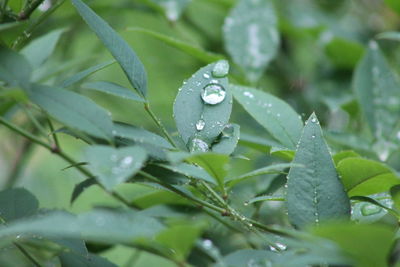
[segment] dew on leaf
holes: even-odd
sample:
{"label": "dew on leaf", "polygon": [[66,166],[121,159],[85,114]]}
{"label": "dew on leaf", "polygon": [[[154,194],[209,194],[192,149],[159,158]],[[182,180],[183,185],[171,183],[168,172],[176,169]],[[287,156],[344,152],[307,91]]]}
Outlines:
{"label": "dew on leaf", "polygon": [[209,79],[210,77],[210,75],[206,73],[204,73],[203,76],[205,79]]}
{"label": "dew on leaf", "polygon": [[361,211],[362,215],[367,216],[373,215],[378,213],[382,210],[381,209],[380,207],[373,204],[366,203],[368,204],[364,204],[361,208]]}
{"label": "dew on leaf", "polygon": [[251,92],[245,91],[244,91],[243,95],[250,98],[254,98],[254,96]]}
{"label": "dew on leaf", "polygon": [[204,129],[205,125],[205,121],[202,119],[200,119],[196,124],[196,130],[200,131]]}
{"label": "dew on leaf", "polygon": [[212,75],[215,77],[220,78],[227,76],[229,71],[229,64],[227,60],[219,60],[215,65],[212,71]]}
{"label": "dew on leaf", "polygon": [[193,152],[207,152],[209,149],[209,147],[207,143],[202,140],[198,138],[195,138],[191,141],[190,146],[190,151]]}
{"label": "dew on leaf", "polygon": [[220,103],[225,99],[226,93],[225,88],[218,84],[208,84],[208,85],[204,87],[202,91],[201,96],[204,102],[211,105],[219,104]]}

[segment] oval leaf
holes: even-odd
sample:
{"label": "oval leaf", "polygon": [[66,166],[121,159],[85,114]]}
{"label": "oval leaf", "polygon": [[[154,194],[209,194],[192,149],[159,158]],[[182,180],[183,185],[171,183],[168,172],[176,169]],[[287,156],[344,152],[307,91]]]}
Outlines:
{"label": "oval leaf", "polygon": [[294,149],[300,137],[303,125],[301,118],[287,103],[272,95],[262,91],[247,87],[234,85],[229,85],[235,98],[253,118],[257,120],[263,127],[267,129],[270,134],[286,148]]}
{"label": "oval leaf", "polygon": [[96,34],[120,65],[132,86],[142,95],[146,97],[147,87],[147,75],[144,67],[142,63],[130,46],[111,28],[107,22],[106,22],[94,12],[85,4],[80,0],[72,0],[73,5],[75,6],[78,12],[89,26]]}
{"label": "oval leaf", "polygon": [[76,93],[62,89],[49,87],[42,85],[32,85],[32,89],[29,93],[29,98],[35,103],[56,119],[70,127],[75,128],[91,135],[109,140],[112,140],[112,123],[110,115],[105,110],[89,99]]}
{"label": "oval leaf", "polygon": [[[231,113],[232,105],[232,95],[228,85],[228,79],[226,77],[216,77],[212,74],[215,67],[222,62],[227,65],[227,61],[219,61],[202,68],[198,71],[188,80],[184,83],[175,100],[174,107],[174,117],[179,132],[184,142],[190,147],[191,140],[195,138],[204,141],[209,146],[218,136],[222,131],[228,122]],[[202,91],[209,86],[220,86],[225,92],[225,96],[221,102],[216,104],[207,104],[201,97]],[[221,95],[216,95],[217,100],[220,100]]]}
{"label": "oval leaf", "polygon": [[236,64],[242,67],[250,81],[257,81],[261,76],[265,70],[269,62],[276,56],[280,42],[276,22],[276,17],[272,1],[268,0],[255,1],[245,0],[241,0],[231,11],[226,19],[223,28],[225,45],[226,49]]}
{"label": "oval leaf", "polygon": [[19,219],[24,217],[28,217],[34,214],[38,209],[39,203],[35,196],[31,193],[25,189],[21,188],[15,188],[6,190],[0,192],[0,218],[6,222],[10,222],[13,220]]}
{"label": "oval leaf", "polygon": [[103,146],[92,146],[87,148],[86,153],[86,158],[89,163],[88,167],[96,177],[96,178],[106,189],[111,190],[116,186],[126,181],[141,169],[147,157],[145,150],[139,147],[128,147],[119,149]]}
{"label": "oval leaf", "polygon": [[292,166],[289,172],[287,186],[287,204],[289,220],[294,225],[298,227],[302,227],[308,224],[313,223],[317,224],[323,220],[336,219],[350,216],[350,202],[336,171],[334,164],[327,145],[323,138],[321,129],[316,115],[312,114],[305,125],[293,163],[303,165],[302,167]]}

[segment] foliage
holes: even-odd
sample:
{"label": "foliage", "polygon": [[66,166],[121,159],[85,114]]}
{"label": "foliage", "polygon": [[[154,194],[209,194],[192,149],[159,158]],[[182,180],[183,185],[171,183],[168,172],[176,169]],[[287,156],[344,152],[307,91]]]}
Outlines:
{"label": "foliage", "polygon": [[399,40],[400,9],[397,1],[257,0],[155,0],[118,1],[48,0],[12,1],[0,0],[0,7],[0,151],[1,182],[0,201],[0,266],[363,266],[400,266],[398,233],[400,216],[400,86],[396,68],[400,59]]}

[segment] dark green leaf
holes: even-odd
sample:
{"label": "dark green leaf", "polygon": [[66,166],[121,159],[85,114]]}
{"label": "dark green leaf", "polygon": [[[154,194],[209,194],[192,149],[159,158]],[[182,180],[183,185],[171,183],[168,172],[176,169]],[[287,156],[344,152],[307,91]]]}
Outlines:
{"label": "dark green leaf", "polygon": [[390,190],[390,194],[394,203],[394,207],[395,207],[397,211],[400,211],[400,185],[394,185]]}
{"label": "dark green leaf", "polygon": [[35,39],[21,50],[21,54],[27,58],[30,63],[32,67],[37,68],[41,65],[50,57],[54,50],[60,37],[65,31],[65,29],[59,29],[50,32],[45,35]]}
{"label": "dark green leaf", "polygon": [[91,146],[86,149],[86,157],[89,164],[89,168],[96,177],[96,178],[107,190],[111,190],[116,186],[126,181],[139,171],[147,158],[146,151],[139,147],[128,147],[117,149],[105,146]]}
{"label": "dark green leaf", "polygon": [[376,161],[355,157],[357,158],[347,158],[340,161],[337,167],[337,169],[341,177],[343,183],[350,196],[360,195],[361,196],[365,196],[386,191],[396,184],[400,184],[400,180],[393,170],[384,164]]}
{"label": "dark green leaf", "polygon": [[331,61],[337,68],[348,69],[353,69],[354,67],[361,58],[364,52],[364,47],[360,43],[342,38],[338,37],[334,37],[331,41],[325,45],[325,51],[327,55]]}
{"label": "dark green leaf", "polygon": [[49,87],[42,85],[32,85],[32,89],[29,93],[29,98],[53,117],[59,121],[73,128],[77,129],[94,136],[108,140],[112,139],[112,123],[110,115],[105,110],[89,99],[76,93],[62,89]]}
{"label": "dark green leaf", "polygon": [[[197,146],[192,144],[203,143],[202,149],[190,149],[193,150],[207,151],[211,143],[215,140],[225,127],[229,120],[232,107],[232,95],[228,85],[228,80],[226,77],[229,66],[226,61],[219,61],[202,68],[198,71],[188,80],[184,83],[175,100],[174,107],[174,117],[179,132],[183,140],[189,148]],[[224,71],[223,75],[213,74],[215,69],[222,65],[224,67]],[[203,92],[213,92],[209,89],[216,89],[214,94],[209,94],[202,98]]]}
{"label": "dark green leaf", "polygon": [[85,4],[80,0],[72,0],[72,2],[81,16],[89,26],[96,34],[120,65],[131,84],[138,92],[144,96],[146,96],[147,88],[147,75],[144,67],[142,63],[135,53],[127,43],[111,28],[107,22],[106,22],[95,13]]}
{"label": "dark green leaf", "polygon": [[89,178],[75,185],[74,189],[71,196],[71,201],[70,199],[71,204],[76,200],[85,189],[91,186],[96,184],[97,183],[95,178]]}
{"label": "dark green leaf", "polygon": [[279,46],[280,41],[276,23],[276,17],[274,7],[271,0],[257,1],[240,0],[237,4],[231,11],[225,21],[223,29],[224,31],[224,40],[226,49],[236,64],[242,67],[246,74],[249,80],[254,82],[259,79],[272,59],[276,56]]}
{"label": "dark green leaf", "polygon": [[63,267],[117,267],[117,266],[106,259],[104,258],[91,253],[84,257],[71,252],[67,253],[63,252],[60,256],[59,255],[60,261]]}
{"label": "dark green leaf", "polygon": [[240,138],[240,126],[236,124],[228,124],[223,130],[219,139],[217,143],[212,146],[212,151],[216,153],[229,155],[233,153],[237,145]]}
{"label": "dark green leaf", "polygon": [[211,153],[203,153],[201,154],[193,155],[187,159],[189,162],[194,163],[200,166],[208,172],[217,182],[221,187],[224,186],[224,181],[227,174],[228,165],[229,161],[229,156],[227,155]]}
{"label": "dark green leaf", "polygon": [[8,223],[14,220],[19,219],[24,217],[28,217],[36,213],[37,209],[38,209],[39,205],[38,201],[35,196],[25,189],[21,188],[14,188],[12,189],[8,189],[0,192],[0,218],[4,220],[4,221]]}
{"label": "dark green leaf", "polygon": [[246,110],[253,117],[265,128],[267,129],[269,133],[285,147],[294,149],[300,137],[303,124],[299,115],[285,102],[274,96],[262,91],[247,87],[234,85],[229,85],[235,98]]}
{"label": "dark green leaf", "polygon": [[218,60],[224,59],[223,55],[213,53],[206,51],[200,47],[174,38],[157,32],[151,31],[147,29],[134,27],[136,28],[128,28],[128,30],[143,33],[155,38],[165,43],[170,46],[178,49],[187,54],[192,56],[205,63],[210,63],[214,62]]}
{"label": "dark green leaf", "polygon": [[126,99],[142,102],[146,101],[140,96],[127,88],[121,86],[115,83],[104,81],[98,81],[94,82],[85,83],[81,86],[84,88],[93,90],[106,93],[112,95],[120,97]]}
{"label": "dark green leaf", "polygon": [[29,83],[31,75],[32,69],[29,63],[25,57],[4,47],[0,46],[0,80],[6,82],[10,87],[15,86],[19,86],[25,88],[29,88]]}
{"label": "dark green leaf", "polygon": [[319,122],[315,114],[312,114],[306,123],[293,162],[295,164],[301,164],[303,167],[294,166],[290,168],[287,186],[287,204],[289,220],[294,225],[298,227],[302,227],[308,224],[313,223],[317,224],[321,221],[349,217],[350,213],[350,202],[337,173],[327,145],[323,137]]}
{"label": "dark green leaf", "polygon": [[89,76],[100,70],[105,68],[115,63],[115,60],[109,60],[111,61],[104,62],[91,67],[78,73],[77,73],[63,81],[61,85],[61,87],[68,87],[74,84],[79,82]]}

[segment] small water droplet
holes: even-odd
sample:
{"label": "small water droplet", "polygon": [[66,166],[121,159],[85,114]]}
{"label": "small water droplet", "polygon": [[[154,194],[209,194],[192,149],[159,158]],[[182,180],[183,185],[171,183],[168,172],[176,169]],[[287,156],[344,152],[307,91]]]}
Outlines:
{"label": "small water droplet", "polygon": [[225,89],[220,85],[218,84],[210,84],[205,87],[204,87],[202,91],[201,96],[204,102],[211,105],[219,104],[220,103],[225,99],[226,93]]}
{"label": "small water droplet", "polygon": [[249,204],[248,200],[247,202],[246,200],[244,203],[244,206],[248,206]]}
{"label": "small water droplet", "polygon": [[207,152],[209,149],[209,147],[207,143],[200,139],[196,138],[194,138],[191,142],[190,147],[190,151],[193,152]]}
{"label": "small water droplet", "polygon": [[288,247],[284,244],[278,242],[275,244],[276,246],[277,247],[281,250],[286,250],[287,248]]}
{"label": "small water droplet", "polygon": [[229,64],[227,60],[219,60],[214,66],[214,67],[212,71],[212,75],[215,77],[219,78],[227,76],[227,75],[229,71]]}
{"label": "small water droplet", "polygon": [[202,119],[200,119],[196,124],[196,130],[200,131],[204,129],[205,125],[205,121]]}
{"label": "small water droplet", "polygon": [[205,79],[209,79],[210,77],[210,75],[206,73],[204,73],[203,76]]}
{"label": "small water droplet", "polygon": [[112,133],[114,136],[117,135],[117,131],[116,130],[112,130]]}
{"label": "small water droplet", "polygon": [[125,157],[121,160],[120,166],[121,168],[125,168],[129,166],[133,161],[133,157],[129,156]]}
{"label": "small water droplet", "polygon": [[400,141],[400,132],[399,130],[396,134],[397,139],[399,139]]}
{"label": "small water droplet", "polygon": [[212,249],[213,245],[212,241],[208,239],[206,239],[202,241],[203,245],[204,248],[210,250],[208,249]]}
{"label": "small water droplet", "polygon": [[254,96],[251,92],[245,91],[244,90],[243,95],[252,99],[253,97],[254,99]]}
{"label": "small water droplet", "polygon": [[282,115],[279,113],[277,113],[276,116],[279,117]]}
{"label": "small water droplet", "polygon": [[362,215],[367,216],[373,215],[378,213],[380,212],[382,208],[378,206],[372,204],[366,203],[368,204],[365,204],[361,207],[361,211]]}
{"label": "small water droplet", "polygon": [[369,45],[370,49],[375,50],[379,49],[378,48],[378,45],[376,41],[370,41]]}
{"label": "small water droplet", "polygon": [[311,120],[311,122],[316,123],[317,121],[317,120],[314,116]]}
{"label": "small water droplet", "polygon": [[317,136],[314,134],[310,137],[315,138]]}

